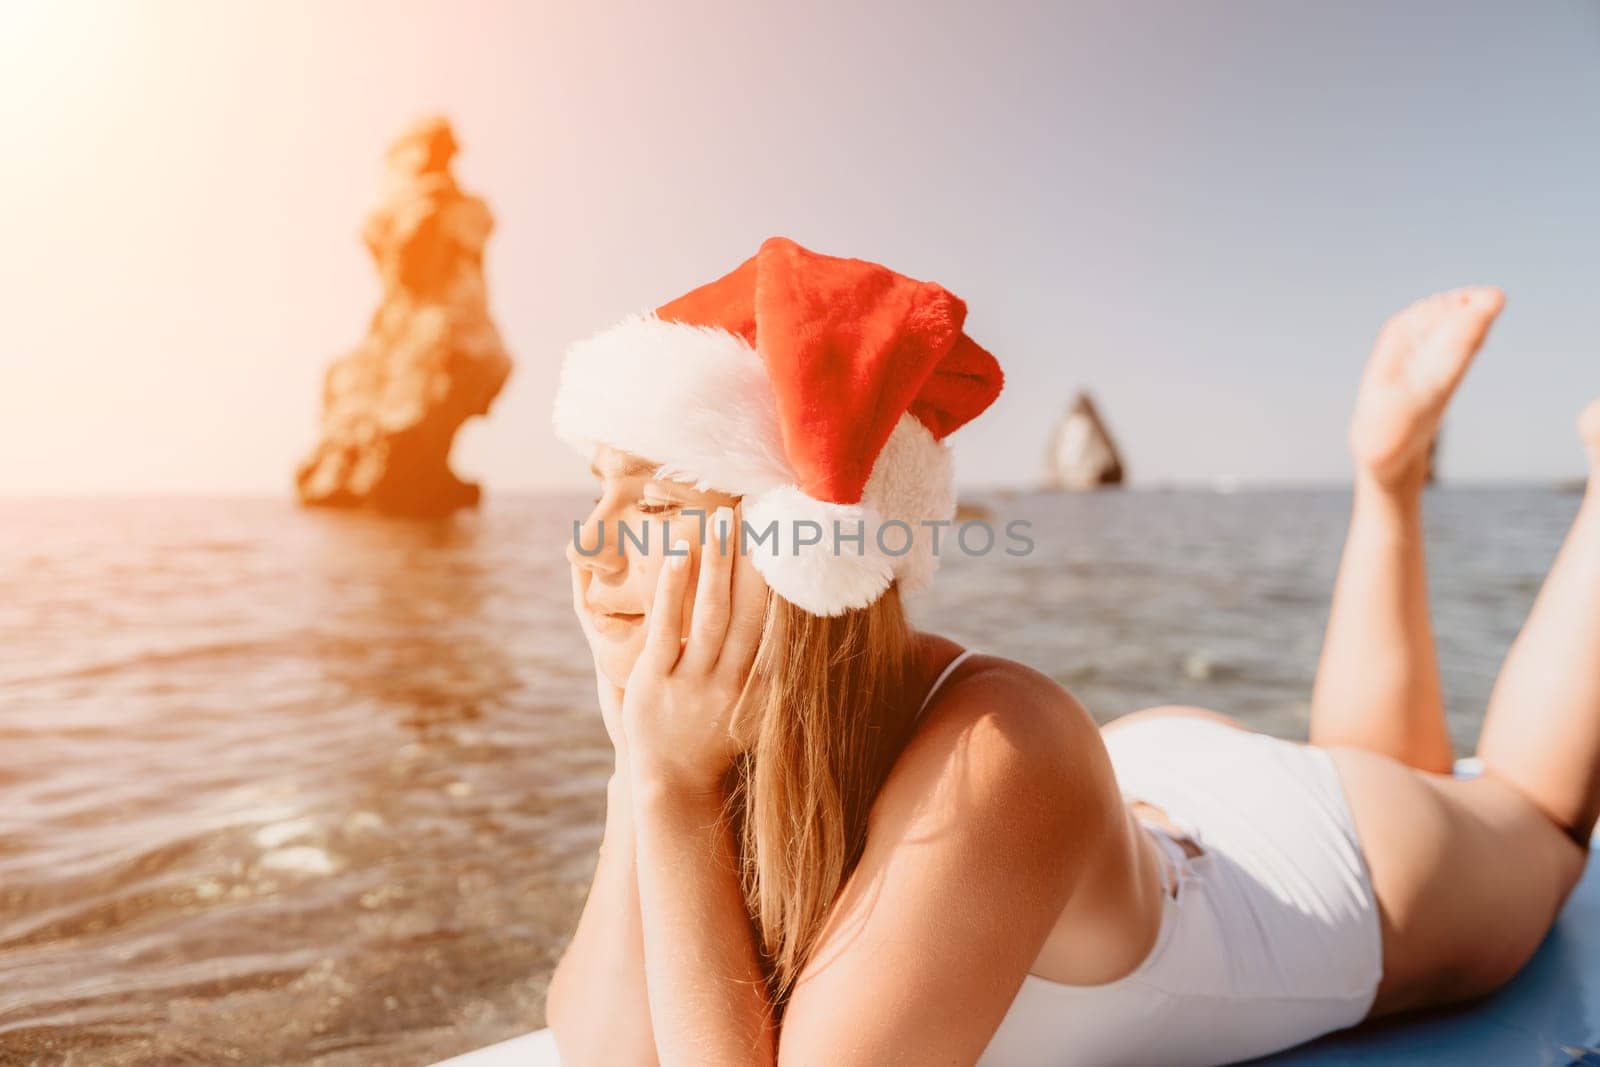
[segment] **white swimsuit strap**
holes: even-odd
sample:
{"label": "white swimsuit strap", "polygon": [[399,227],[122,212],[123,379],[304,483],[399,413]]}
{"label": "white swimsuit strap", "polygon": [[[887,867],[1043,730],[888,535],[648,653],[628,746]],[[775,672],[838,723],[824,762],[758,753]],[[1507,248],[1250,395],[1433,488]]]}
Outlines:
{"label": "white swimsuit strap", "polygon": [[941,672],[929,690],[915,716],[919,718],[941,685],[947,678],[967,657],[976,653],[977,649],[970,648],[963,651],[951,660]]}

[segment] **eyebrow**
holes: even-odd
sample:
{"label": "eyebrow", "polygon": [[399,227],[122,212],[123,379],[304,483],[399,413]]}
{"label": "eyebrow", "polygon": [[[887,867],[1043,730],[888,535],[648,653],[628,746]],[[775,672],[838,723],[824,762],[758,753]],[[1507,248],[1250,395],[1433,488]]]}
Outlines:
{"label": "eyebrow", "polygon": [[[612,473],[617,477],[626,477],[642,473],[651,472],[657,469],[655,465],[647,461],[640,460],[629,463]],[[589,469],[594,476],[602,479],[606,476],[606,472],[601,471],[595,464],[591,463]]]}

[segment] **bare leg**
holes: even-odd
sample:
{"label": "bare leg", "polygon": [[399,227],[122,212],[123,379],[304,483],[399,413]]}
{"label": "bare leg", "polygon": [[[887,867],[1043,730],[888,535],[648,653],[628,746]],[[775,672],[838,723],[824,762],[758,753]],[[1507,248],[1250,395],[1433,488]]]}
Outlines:
{"label": "bare leg", "polygon": [[1438,294],[1414,304],[1387,322],[1365,369],[1350,432],[1350,445],[1356,468],[1353,509],[1312,696],[1310,741],[1320,746],[1349,745],[1381,753],[1418,769],[1447,773],[1454,755],[1447,730],[1429,613],[1421,521],[1421,494],[1427,475],[1428,451],[1445,408],[1502,305],[1503,294],[1489,287]]}
{"label": "bare leg", "polygon": [[1368,749],[1330,749],[1349,803],[1378,904],[1384,953],[1383,975],[1372,1015],[1468,999],[1490,992],[1515,974],[1535,952],[1582,871],[1585,854],[1518,789],[1490,775],[1466,781],[1415,770]]}
{"label": "bare leg", "polygon": [[1367,748],[1335,748],[1331,751],[1352,811],[1379,904],[1384,950],[1384,972],[1373,1015],[1466,999],[1488,993],[1516,973],[1534,953],[1582,872],[1600,791],[1600,404],[1597,400],[1579,421],[1591,462],[1589,494],[1497,683],[1479,749],[1487,773],[1469,781],[1407,769]]}
{"label": "bare leg", "polygon": [[1310,741],[1320,746],[1349,745],[1378,751],[1416,768],[1439,772],[1450,769],[1453,753],[1447,730],[1428,607],[1419,489],[1391,490],[1358,474],[1350,527],[1335,587],[1325,639],[1312,696]]}
{"label": "bare leg", "polygon": [[1512,646],[1493,691],[1477,751],[1487,773],[1514,785],[1575,839],[1586,845],[1600,815],[1600,401],[1595,401],[1582,414],[1578,425],[1592,464],[1588,488],[1576,518],[1521,631]]}

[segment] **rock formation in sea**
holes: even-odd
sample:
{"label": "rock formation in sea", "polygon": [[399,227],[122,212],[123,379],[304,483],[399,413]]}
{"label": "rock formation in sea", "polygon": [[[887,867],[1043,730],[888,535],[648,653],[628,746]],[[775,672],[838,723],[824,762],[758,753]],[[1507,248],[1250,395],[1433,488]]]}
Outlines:
{"label": "rock formation in sea", "polygon": [[323,381],[321,439],[295,475],[299,498],[305,505],[368,508],[394,515],[436,516],[479,503],[480,487],[457,477],[448,464],[454,435],[467,418],[486,414],[513,366],[488,311],[482,252],[494,222],[485,201],[460,189],[450,167],[458,146],[448,121],[430,116],[411,125],[389,146],[381,198],[361,231],[381,278],[382,294],[362,343],[330,364]]}
{"label": "rock formation in sea", "polygon": [[1109,432],[1087,392],[1079,391],[1052,434],[1046,460],[1048,488],[1079,491],[1123,484],[1125,468]]}

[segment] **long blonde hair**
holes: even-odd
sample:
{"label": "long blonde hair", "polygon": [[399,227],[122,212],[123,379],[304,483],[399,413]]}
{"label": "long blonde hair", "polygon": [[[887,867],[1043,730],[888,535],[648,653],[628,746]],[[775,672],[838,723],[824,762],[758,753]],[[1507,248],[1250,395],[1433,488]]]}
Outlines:
{"label": "long blonde hair", "polygon": [[920,694],[911,691],[918,673],[914,637],[895,581],[874,604],[833,617],[813,616],[775,594],[769,595],[764,627],[741,708],[749,745],[732,770],[727,811],[738,837],[744,898],[768,972],[773,1009],[779,1016],[834,901],[863,853],[870,807],[908,735]]}

